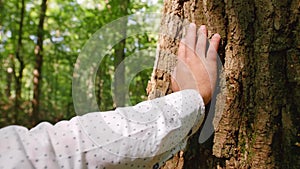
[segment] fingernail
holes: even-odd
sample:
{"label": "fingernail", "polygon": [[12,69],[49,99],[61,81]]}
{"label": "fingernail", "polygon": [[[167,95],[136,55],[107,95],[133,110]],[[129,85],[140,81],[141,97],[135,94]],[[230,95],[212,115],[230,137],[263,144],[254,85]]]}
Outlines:
{"label": "fingernail", "polygon": [[201,25],[200,28],[201,30],[205,30],[206,28],[206,26],[205,25]]}
{"label": "fingernail", "polygon": [[190,23],[190,25],[188,26],[192,27],[196,27],[195,23]]}
{"label": "fingernail", "polygon": [[181,41],[181,43],[185,43],[186,39],[184,38],[182,38]]}
{"label": "fingernail", "polygon": [[221,38],[220,34],[217,33],[212,36],[215,38]]}

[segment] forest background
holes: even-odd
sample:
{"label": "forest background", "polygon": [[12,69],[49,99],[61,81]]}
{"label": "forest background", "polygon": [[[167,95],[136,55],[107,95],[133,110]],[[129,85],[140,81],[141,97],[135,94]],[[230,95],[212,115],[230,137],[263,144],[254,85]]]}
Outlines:
{"label": "forest background", "polygon": [[[40,0],[36,1],[30,0],[14,0],[8,1],[0,0],[0,61],[1,65],[0,70],[0,127],[13,124],[23,125],[30,128],[42,121],[47,121],[54,123],[63,119],[69,119],[76,115],[73,104],[72,95],[72,78],[74,65],[78,56],[84,45],[93,34],[103,26],[123,16],[141,12],[161,12],[162,1],[152,0],[154,1],[138,0],[124,1],[114,0],[110,1],[106,0],[99,1],[95,0]],[[152,47],[156,48],[157,35],[144,33],[133,37],[130,37],[116,45],[102,61],[97,73],[96,88],[95,88],[100,110],[111,110],[115,108],[116,104],[112,98],[111,85],[114,70],[119,63],[126,57],[137,51]],[[147,99],[146,89],[151,73],[151,69],[140,71],[131,82],[129,89],[130,100],[133,105]]]}

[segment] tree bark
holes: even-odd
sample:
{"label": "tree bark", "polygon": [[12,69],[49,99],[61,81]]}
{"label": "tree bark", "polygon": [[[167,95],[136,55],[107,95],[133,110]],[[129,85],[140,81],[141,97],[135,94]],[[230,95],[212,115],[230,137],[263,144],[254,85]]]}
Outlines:
{"label": "tree bark", "polygon": [[[297,144],[300,114],[300,67],[299,50],[300,46],[299,35],[299,4],[298,0],[283,1],[251,0],[235,1],[231,0],[219,1],[190,0],[186,1],[175,0],[164,2],[163,18],[161,24],[162,30],[178,30],[178,24],[172,24],[173,19],[165,20],[166,15],[176,16],[194,22],[199,26],[203,24],[208,25],[209,35],[218,32],[222,38],[219,54],[224,62],[224,69],[221,75],[226,80],[221,89],[221,95],[225,96],[225,107],[216,113],[222,115],[219,124],[214,124],[216,129],[214,136],[204,144],[198,145],[196,136],[192,139],[186,151],[175,156],[164,168],[289,168],[300,168],[299,148]],[[168,74],[173,68],[176,62],[175,58],[179,42],[160,35],[159,44],[158,61],[149,86],[149,98],[159,97],[171,92],[170,79]],[[224,100],[217,99],[217,105]],[[173,54],[164,54],[166,50]],[[180,34],[174,36],[180,38]]]}
{"label": "tree bark", "polygon": [[44,26],[44,22],[46,15],[47,4],[47,0],[42,0],[40,12],[40,16],[39,21],[37,33],[37,44],[35,47],[35,52],[34,50],[36,60],[35,61],[34,71],[33,73],[34,77],[33,81],[34,87],[33,92],[34,92],[33,96],[32,105],[33,110],[32,111],[32,123],[35,124],[39,121],[40,117],[40,97],[41,85],[42,75],[43,55],[43,46]]}

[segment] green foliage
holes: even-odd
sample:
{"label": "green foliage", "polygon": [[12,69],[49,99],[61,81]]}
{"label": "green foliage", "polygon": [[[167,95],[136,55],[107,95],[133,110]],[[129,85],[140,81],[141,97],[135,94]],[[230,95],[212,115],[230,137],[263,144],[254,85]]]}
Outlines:
{"label": "green foliage", "polygon": [[[72,97],[72,77],[74,64],[81,49],[94,32],[106,24],[125,15],[119,12],[118,5],[122,0],[101,0],[100,2],[95,0],[52,0],[48,2],[45,24],[44,25],[44,45],[43,58],[41,95],[40,100],[41,105],[40,107],[41,121],[49,121],[53,123],[63,119],[68,119],[76,115],[74,111]],[[32,108],[31,104],[33,96],[33,77],[35,58],[34,53],[37,39],[36,37],[39,18],[40,5],[41,1],[25,0],[25,14],[24,16],[22,45],[20,49],[20,55],[25,64],[21,81],[22,90],[21,97],[21,101],[19,105],[15,105],[16,87],[16,77],[19,76],[20,63],[16,56],[19,28],[19,22],[21,18],[21,1],[17,0],[4,1],[0,0],[0,77],[0,127],[12,124],[20,124],[29,127],[33,127],[30,123]],[[96,90],[99,106],[101,110],[109,110],[114,108],[114,104],[111,91],[111,84],[113,73],[113,59],[111,55],[107,55],[99,67],[98,73]],[[135,104],[145,99],[146,95],[145,89],[151,72],[150,69],[139,73],[133,80],[129,89],[131,104]],[[142,35],[144,36],[131,37],[126,40],[126,51],[125,56],[129,56],[136,51],[156,46],[156,38],[149,35]],[[163,2],[152,3],[155,1],[137,0],[131,0],[127,7],[127,14],[131,14],[139,11],[153,11],[158,12]],[[14,115],[17,106],[21,111],[17,122]],[[137,42],[139,45],[131,45]]]}

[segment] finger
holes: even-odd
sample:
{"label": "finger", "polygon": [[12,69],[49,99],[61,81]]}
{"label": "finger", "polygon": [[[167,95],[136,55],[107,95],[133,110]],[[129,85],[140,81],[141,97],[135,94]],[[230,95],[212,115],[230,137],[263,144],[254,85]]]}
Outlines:
{"label": "finger", "polygon": [[172,75],[171,80],[171,88],[173,92],[176,92],[180,90],[180,89],[176,81]]}
{"label": "finger", "polygon": [[215,36],[214,34],[210,42],[209,48],[207,54],[207,59],[211,61],[215,61],[217,56],[217,51],[219,46],[220,40],[221,38],[219,34],[215,34]]}
{"label": "finger", "polygon": [[171,75],[171,88],[173,92],[179,91],[180,89],[178,84],[176,80],[177,75],[178,76],[177,74],[179,63],[182,61],[178,60],[177,64],[173,71]]}
{"label": "finger", "polygon": [[207,30],[205,25],[201,25],[198,31],[198,38],[196,48],[196,53],[198,57],[205,57],[206,52],[207,48]]}
{"label": "finger", "polygon": [[180,43],[179,42],[178,53],[178,59],[184,60],[186,56],[185,53],[186,48],[185,45],[185,39],[182,39]]}
{"label": "finger", "polygon": [[196,38],[196,25],[194,23],[190,23],[186,37],[184,43],[185,41],[185,43],[189,49],[193,51],[195,50]]}

